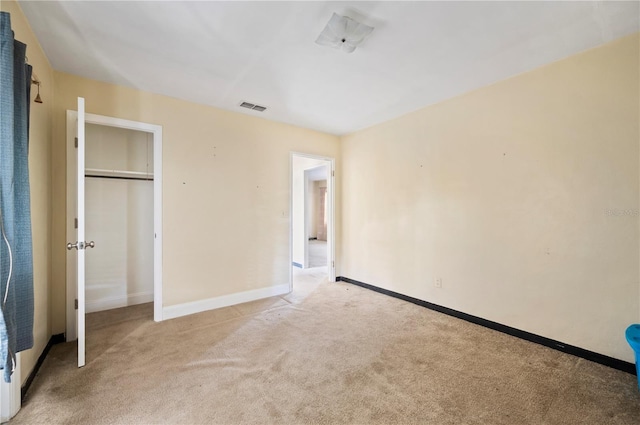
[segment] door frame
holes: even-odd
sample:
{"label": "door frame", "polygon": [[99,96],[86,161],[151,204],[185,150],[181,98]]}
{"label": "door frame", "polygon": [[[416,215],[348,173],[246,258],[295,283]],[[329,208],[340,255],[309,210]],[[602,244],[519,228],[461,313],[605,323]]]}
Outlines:
{"label": "door frame", "polygon": [[[327,208],[328,213],[327,234],[328,258],[328,278],[330,282],[336,282],[335,251],[335,158],[305,153],[292,151],[290,153],[289,176],[289,262],[288,260],[290,290],[293,290],[293,268],[292,264],[293,260],[293,165],[294,157],[300,157],[328,161],[330,168],[327,178],[327,201],[329,205]],[[306,233],[306,198],[305,201],[305,219],[303,224]],[[307,189],[307,185],[305,180],[305,194]],[[305,258],[307,256],[305,248]]]}
{"label": "door frame", "polygon": [[[154,221],[154,321],[158,322],[163,320],[162,305],[163,307],[162,284],[162,126],[158,125],[87,113],[85,113],[85,124],[92,124],[140,131],[151,133],[153,137],[154,175],[153,185],[154,197],[153,205]],[[67,158],[66,235],[68,241],[75,240],[75,230],[74,221],[76,213],[76,179],[75,128],[78,115],[77,111],[67,110],[66,124]],[[77,339],[75,304],[77,284],[75,275],[76,257],[70,250],[67,254],[66,269],[66,341]]]}

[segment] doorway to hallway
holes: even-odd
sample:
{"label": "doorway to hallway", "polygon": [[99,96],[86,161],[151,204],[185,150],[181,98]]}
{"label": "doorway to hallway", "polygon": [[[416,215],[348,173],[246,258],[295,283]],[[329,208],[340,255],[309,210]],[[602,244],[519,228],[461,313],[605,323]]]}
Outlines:
{"label": "doorway to hallway", "polygon": [[298,153],[291,153],[291,222],[290,237],[291,279],[292,285],[303,279],[324,280],[335,281],[334,240],[334,159]]}

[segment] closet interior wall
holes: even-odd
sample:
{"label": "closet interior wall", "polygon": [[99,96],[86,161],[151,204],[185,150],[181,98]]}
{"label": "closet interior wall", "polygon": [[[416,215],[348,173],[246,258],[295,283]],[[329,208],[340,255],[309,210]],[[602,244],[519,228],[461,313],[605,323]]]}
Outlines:
{"label": "closet interior wall", "polygon": [[100,125],[88,124],[86,128],[86,167],[85,171],[86,227],[87,238],[95,241],[96,245],[86,256],[86,312],[93,312],[153,301],[153,135],[144,132]]}

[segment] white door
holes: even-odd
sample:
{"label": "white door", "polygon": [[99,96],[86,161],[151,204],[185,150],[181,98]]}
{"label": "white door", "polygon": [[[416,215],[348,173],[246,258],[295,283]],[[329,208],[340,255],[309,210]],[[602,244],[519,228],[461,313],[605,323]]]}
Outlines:
{"label": "white door", "polygon": [[[86,286],[84,278],[86,266],[79,263],[80,257],[77,253],[74,243],[83,242],[83,248],[92,247],[92,243],[86,244],[84,237],[86,230],[85,211],[85,188],[84,181],[86,166],[85,124],[114,127],[152,133],[154,142],[153,154],[154,168],[154,193],[153,198],[154,208],[154,287],[153,291],[154,303],[154,321],[162,321],[162,189],[162,126],[85,113],[83,99],[79,99],[78,111],[67,109],[67,241],[73,243],[67,256],[66,279],[67,285],[66,335],[66,341],[79,340],[79,349],[85,346],[85,328],[84,321],[86,310]],[[84,358],[84,349],[79,354],[79,360]],[[80,275],[84,276],[82,282],[78,279]],[[78,231],[84,232],[82,237]],[[84,361],[78,363],[83,366]]]}
{"label": "white door", "polygon": [[77,153],[77,158],[76,175],[77,179],[76,206],[77,229],[75,242],[70,242],[66,245],[68,250],[76,249],[77,255],[77,265],[76,269],[77,289],[76,297],[77,301],[76,318],[76,323],[78,346],[78,367],[85,366],[85,249],[95,247],[94,241],[88,242],[85,241],[85,130],[85,123],[84,98],[78,98],[77,123]]}

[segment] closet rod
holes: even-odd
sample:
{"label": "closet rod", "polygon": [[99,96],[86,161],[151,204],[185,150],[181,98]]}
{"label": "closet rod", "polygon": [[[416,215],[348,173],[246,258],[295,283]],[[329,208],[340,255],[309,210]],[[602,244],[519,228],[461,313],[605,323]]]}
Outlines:
{"label": "closet rod", "polygon": [[113,176],[109,176],[89,175],[85,175],[85,178],[101,178],[110,179],[131,180],[147,181],[151,181],[155,180],[153,178],[139,177],[133,177]]}

